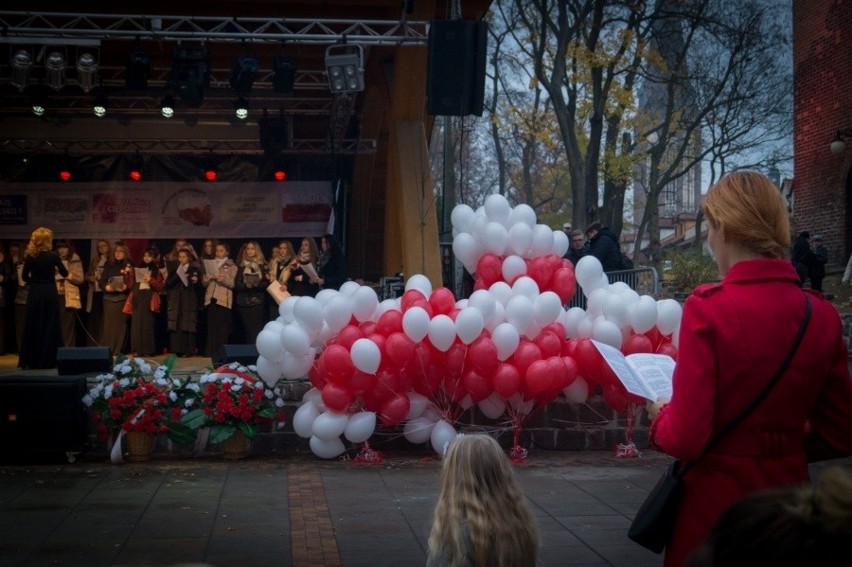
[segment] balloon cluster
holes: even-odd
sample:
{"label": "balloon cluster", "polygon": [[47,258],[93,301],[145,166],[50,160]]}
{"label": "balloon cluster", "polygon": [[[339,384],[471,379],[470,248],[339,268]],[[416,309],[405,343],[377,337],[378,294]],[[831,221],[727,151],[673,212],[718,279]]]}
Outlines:
{"label": "balloon cluster", "polygon": [[[292,421],[297,434],[310,439],[311,450],[321,458],[334,458],[345,451],[341,435],[351,443],[366,443],[378,425],[389,427],[403,425],[403,435],[413,443],[429,442],[440,455],[456,434],[454,426],[460,414],[475,404],[488,419],[507,418],[514,425],[517,446],[519,428],[531,412],[563,394],[573,403],[585,402],[591,389],[600,384],[606,401],[619,411],[629,398],[591,343],[591,338],[631,352],[664,352],[675,357],[676,349],[670,338],[680,323],[680,305],[673,301],[656,301],[619,282],[610,285],[597,258],[583,258],[575,268],[560,257],[568,248],[565,234],[535,223],[535,214],[526,204],[511,208],[502,196],[492,195],[478,212],[462,204],[453,210],[454,249],[468,269],[476,270],[477,290],[467,299],[457,300],[449,289],[434,288],[426,276],[416,274],[407,280],[402,297],[380,301],[373,288],[348,281],[339,291],[323,290],[315,297],[289,297],[280,306],[278,320],[269,323],[257,337],[259,375],[268,382],[308,376],[313,386]],[[588,310],[563,307],[573,296],[577,281],[588,297]]]}

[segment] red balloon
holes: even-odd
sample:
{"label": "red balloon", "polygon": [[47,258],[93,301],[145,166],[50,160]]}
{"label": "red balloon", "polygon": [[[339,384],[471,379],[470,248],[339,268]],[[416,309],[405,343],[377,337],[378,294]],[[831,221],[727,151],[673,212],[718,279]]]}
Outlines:
{"label": "red balloon", "polygon": [[491,376],[500,362],[497,357],[497,348],[493,341],[490,337],[482,336],[472,342],[469,346],[467,354],[468,362],[476,372],[483,376]]}
{"label": "red balloon", "polygon": [[317,358],[309,371],[308,376],[311,383],[314,387],[320,390],[324,387],[328,380],[327,374],[325,370],[322,357]]}
{"label": "red balloon", "polygon": [[563,304],[569,303],[574,296],[576,288],[576,281],[574,271],[566,268],[560,268],[554,272],[547,287],[549,289],[558,295]]}
{"label": "red balloon", "polygon": [[380,390],[386,393],[401,393],[399,373],[397,371],[387,367],[380,367],[376,374],[377,380],[373,390]]}
{"label": "red balloon", "polygon": [[460,309],[453,308],[448,314],[448,315],[454,323],[455,322],[459,313],[460,313]]}
{"label": "red balloon", "polygon": [[562,343],[562,356],[568,356],[574,358],[578,341],[572,339],[568,339]]}
{"label": "red balloon", "polygon": [[376,325],[376,331],[386,337],[390,336],[393,332],[402,332],[403,330],[402,322],[403,314],[395,309],[392,309],[385,312],[380,316]]}
{"label": "red balloon", "polygon": [[537,257],[527,261],[527,276],[533,279],[537,284],[541,290],[545,290],[551,277],[551,271],[549,271],[547,262],[544,257]]}
{"label": "red balloon", "polygon": [[566,371],[567,383],[563,385],[561,389],[563,389],[568,386],[572,384],[577,378],[579,374],[578,366],[573,358],[568,356],[563,356],[562,358]]}
{"label": "red balloon", "polygon": [[374,386],[363,393],[361,399],[363,400],[367,410],[378,413],[382,406],[382,404],[394,393],[384,388]]}
{"label": "red balloon", "polygon": [[651,341],[645,334],[633,334],[624,341],[621,351],[626,355],[637,353],[653,353],[654,351]]}
{"label": "red balloon", "polygon": [[348,385],[354,396],[360,396],[375,386],[377,379],[377,375],[370,375],[357,370],[356,370],[350,379]]}
{"label": "red balloon", "polygon": [[557,269],[563,269],[561,268],[570,269],[573,273],[574,271],[574,265],[570,260],[563,258],[562,257],[560,267]]}
{"label": "red balloon", "polygon": [[563,260],[565,259],[553,253],[549,253],[543,257],[549,273],[551,274],[563,267]]}
{"label": "red balloon", "polygon": [[468,350],[468,346],[456,341],[444,354],[443,368],[446,375],[458,380],[462,375],[465,369],[465,360]]}
{"label": "red balloon", "polygon": [[459,403],[469,394],[463,384],[462,375],[452,376],[445,372],[443,379],[443,387],[445,392],[454,402]]}
{"label": "red balloon", "polygon": [[427,341],[415,344],[414,373],[422,373],[428,367],[437,363],[437,361],[433,354],[433,349]]}
{"label": "red balloon", "polygon": [[355,341],[366,336],[360,328],[356,325],[347,325],[339,332],[336,338],[336,344],[341,346],[348,352]]}
{"label": "red balloon", "polygon": [[464,374],[462,381],[464,387],[470,395],[473,402],[478,402],[490,396],[493,391],[493,387],[489,380],[472,369]]}
{"label": "red balloon", "polygon": [[430,399],[435,397],[438,392],[443,381],[443,371],[436,365],[430,365],[421,371],[413,374],[412,379],[412,387],[418,393]]}
{"label": "red balloon", "polygon": [[420,294],[420,298],[414,301],[411,307],[418,307],[422,308],[426,312],[430,319],[434,317],[433,309],[431,305],[425,297]]}
{"label": "red balloon", "polygon": [[678,349],[672,343],[668,342],[663,342],[656,350],[657,353],[667,355],[676,361],[677,359]]}
{"label": "red balloon", "polygon": [[594,381],[599,381],[598,374],[599,374],[602,358],[598,350],[592,343],[590,339],[580,339],[575,341],[576,345],[574,349],[573,357],[578,366],[581,375]]}
{"label": "red balloon", "polygon": [[380,360],[384,361],[386,357],[385,353],[386,353],[385,347],[386,341],[386,336],[376,333],[365,337],[369,340],[375,343],[379,349],[380,355]]}
{"label": "red balloon", "polygon": [[399,394],[395,394],[384,401],[379,412],[379,416],[383,425],[390,426],[400,423],[407,415],[410,409],[410,400],[407,395]]}
{"label": "red balloon", "polygon": [[455,307],[455,298],[452,291],[444,287],[439,287],[433,291],[429,298],[429,302],[432,308],[434,314],[449,314]]}
{"label": "red balloon", "polygon": [[552,332],[558,336],[563,342],[566,340],[566,330],[562,323],[558,320],[542,328],[542,331],[548,331]]}
{"label": "red balloon", "polygon": [[545,360],[548,366],[551,379],[551,386],[548,391],[557,393],[563,389],[568,385],[568,371],[561,356],[556,355]]}
{"label": "red balloon", "polygon": [[361,331],[363,336],[366,337],[377,333],[377,324],[372,321],[366,321],[358,325]]}
{"label": "red balloon", "polygon": [[322,390],[322,399],[327,408],[340,412],[345,412],[349,407],[353,400],[352,393],[346,388],[339,384],[330,382],[325,385]]}
{"label": "red balloon", "polygon": [[623,413],[627,410],[628,397],[627,393],[623,386],[620,384],[608,384],[603,387],[603,397],[605,402],[614,410],[619,413]]}
{"label": "red balloon", "polygon": [[542,359],[542,354],[539,347],[527,339],[521,339],[520,344],[511,358],[513,364],[518,370],[521,375],[525,375],[528,368],[532,362]]}
{"label": "red balloon", "polygon": [[500,363],[492,376],[492,382],[494,391],[498,393],[499,396],[505,400],[517,393],[521,386],[521,375],[517,368],[511,364],[507,363]]}
{"label": "red balloon", "polygon": [[321,355],[324,360],[324,366],[331,380],[335,382],[344,382],[354,373],[355,369],[348,349],[338,344],[327,347]]}
{"label": "red balloon", "polygon": [[543,394],[551,390],[552,384],[551,368],[547,361],[543,360],[535,360],[527,367],[525,375],[525,382],[526,390],[530,392],[533,397]]}
{"label": "red balloon", "polygon": [[645,333],[644,333],[649,339],[655,351],[659,346],[663,339],[662,335],[659,332],[656,326],[655,326]]}
{"label": "red balloon", "polygon": [[486,253],[478,260],[476,268],[476,274],[477,278],[481,278],[484,285],[488,287],[502,279],[502,259],[498,256],[492,253]]}
{"label": "red balloon", "polygon": [[473,290],[475,291],[484,290],[488,290],[490,286],[487,285],[481,277],[476,277],[474,281],[474,286]]}
{"label": "red balloon", "polygon": [[534,343],[540,348],[543,358],[548,358],[561,355],[562,343],[563,342],[555,333],[548,331],[543,331],[535,338]]}
{"label": "red balloon", "polygon": [[422,300],[426,300],[425,295],[420,291],[416,289],[409,289],[403,293],[400,299],[400,303],[403,313],[413,306],[415,302]]}
{"label": "red balloon", "polygon": [[391,363],[400,369],[409,367],[413,365],[415,361],[416,345],[404,332],[396,332],[389,335],[385,341],[384,352]]}

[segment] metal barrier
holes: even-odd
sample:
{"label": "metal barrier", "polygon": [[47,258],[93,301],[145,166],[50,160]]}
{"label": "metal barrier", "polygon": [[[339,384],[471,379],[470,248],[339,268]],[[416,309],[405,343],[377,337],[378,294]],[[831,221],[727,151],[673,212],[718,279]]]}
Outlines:
{"label": "metal barrier", "polygon": [[[640,295],[648,295],[656,299],[660,291],[660,282],[657,270],[652,267],[641,267],[636,269],[606,272],[610,284],[620,281],[624,282],[628,285]],[[573,307],[580,307],[586,310],[586,297],[578,283],[573,299],[566,305],[566,309]]]}

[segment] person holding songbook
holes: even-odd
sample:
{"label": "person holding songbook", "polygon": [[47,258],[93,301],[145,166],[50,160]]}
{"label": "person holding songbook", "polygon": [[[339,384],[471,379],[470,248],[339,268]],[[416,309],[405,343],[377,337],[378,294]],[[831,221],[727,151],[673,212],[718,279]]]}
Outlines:
{"label": "person holding songbook", "polygon": [[168,272],[165,283],[168,298],[167,325],[170,335],[169,351],[180,356],[193,355],[196,349],[196,338],[199,308],[199,298],[198,291],[201,285],[201,271],[195,263],[195,257],[191,248],[185,247],[177,251],[175,263],[167,262]]}
{"label": "person holding songbook", "polygon": [[237,319],[239,334],[238,341],[242,343],[253,344],[258,334],[262,330],[265,323],[265,315],[266,289],[270,283],[267,277],[268,268],[259,244],[255,241],[249,241],[243,245],[238,253],[237,262],[238,269],[235,281],[235,312]]}

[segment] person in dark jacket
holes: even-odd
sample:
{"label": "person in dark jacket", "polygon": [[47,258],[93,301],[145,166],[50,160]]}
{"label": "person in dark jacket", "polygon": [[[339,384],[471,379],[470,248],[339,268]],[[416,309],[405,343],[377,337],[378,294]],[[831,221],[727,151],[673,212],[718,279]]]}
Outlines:
{"label": "person in dark jacket", "polygon": [[266,320],[266,289],[270,283],[267,278],[268,268],[260,246],[256,241],[249,241],[243,245],[238,254],[234,292],[235,312],[238,325],[238,342],[254,344],[257,336],[263,328]]}
{"label": "person in dark jacket", "polygon": [[321,251],[318,261],[318,272],[319,278],[316,282],[324,289],[333,289],[338,290],[347,278],[347,270],[345,257],[338,244],[332,235],[326,233],[321,240]]}
{"label": "person in dark jacket", "polygon": [[601,263],[605,272],[615,271],[624,269],[622,255],[617,236],[607,227],[603,227],[600,222],[595,222],[586,229],[586,234],[589,241],[589,253],[597,258]]}
{"label": "person in dark jacket", "polygon": [[823,244],[823,240],[821,235],[815,235],[813,238],[814,246],[812,253],[812,260],[808,272],[811,283],[811,290],[822,292],[822,283],[826,273],[825,266],[828,260],[828,252],[826,248]]}
{"label": "person in dark jacket", "polygon": [[573,230],[570,230],[568,235],[570,240],[570,245],[568,250],[564,256],[564,258],[570,260],[575,267],[580,258],[589,254],[589,245],[582,231],[577,229]]}
{"label": "person in dark jacket", "polygon": [[810,239],[810,233],[807,231],[801,231],[793,243],[792,250],[791,261],[800,279],[802,285],[808,280],[810,267],[813,263],[814,259],[813,251],[811,250]]}

